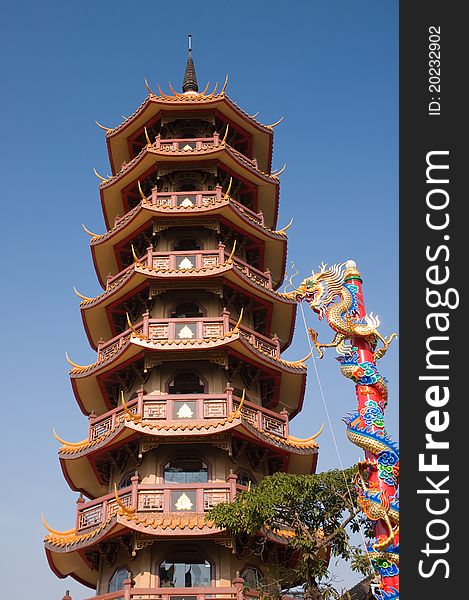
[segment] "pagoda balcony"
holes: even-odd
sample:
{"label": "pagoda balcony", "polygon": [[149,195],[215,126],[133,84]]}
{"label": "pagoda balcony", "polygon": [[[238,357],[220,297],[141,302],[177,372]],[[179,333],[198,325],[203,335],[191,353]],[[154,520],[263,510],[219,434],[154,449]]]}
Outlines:
{"label": "pagoda balcony", "polygon": [[[214,191],[200,190],[177,192],[158,192],[157,187],[153,188],[151,195],[146,198],[146,203],[158,209],[197,209],[210,207],[226,200],[232,204],[238,209],[245,213],[260,225],[264,227],[264,217],[262,211],[256,213],[230,196],[223,194],[221,185],[216,185]],[[135,207],[123,216],[116,216],[114,223],[114,228],[119,226],[120,222],[127,220],[128,216],[137,208]]]}
{"label": "pagoda balcony", "polygon": [[219,244],[217,249],[211,250],[156,252],[149,248],[146,254],[139,259],[139,263],[134,263],[114,276],[108,276],[106,283],[106,291],[111,286],[118,285],[119,281],[131,270],[133,269],[135,264],[139,264],[150,269],[165,271],[188,271],[214,268],[226,264],[228,260],[232,261],[240,270],[259,285],[272,291],[272,276],[269,270],[263,272],[235,256],[230,258],[230,254],[225,249],[224,244]]}
{"label": "pagoda balcony", "polygon": [[125,580],[123,589],[117,592],[107,593],[92,597],[86,600],[163,600],[243,600],[243,598],[251,598],[254,600],[258,600],[261,595],[257,591],[244,589],[244,580],[241,579],[236,587],[193,587],[189,588],[161,587],[144,588],[132,587],[131,580]]}
{"label": "pagoda balcony", "polygon": [[[218,133],[214,133],[213,137],[207,138],[176,138],[164,139],[159,135],[156,136],[154,141],[151,145],[154,149],[169,152],[188,152],[213,149],[225,145],[224,140],[220,140],[220,137]],[[230,149],[241,157],[255,168],[258,169],[258,161],[254,158],[250,158],[230,145]]]}
{"label": "pagoda balcony", "polygon": [[[142,417],[143,420],[157,423],[165,421],[210,421],[224,419],[239,408],[241,399],[233,395],[233,388],[228,387],[223,394],[158,394],[144,395],[143,389],[139,390],[136,398],[127,403],[127,410],[132,414]],[[285,439],[288,438],[288,416],[286,412],[277,413],[248,401],[244,401],[241,410],[242,417],[251,423],[258,429]],[[90,415],[88,439],[91,442],[113,430],[124,419],[126,411],[122,405],[99,416]]]}
{"label": "pagoda balcony", "polygon": [[[123,589],[116,592],[102,594],[85,599],[88,600],[185,600],[259,600],[261,595],[259,591],[252,589],[246,589],[245,584],[243,579],[238,578],[233,581],[234,587],[214,587],[216,586],[204,587],[178,588],[174,587],[160,587],[144,588],[132,587],[132,581],[128,579],[124,581]],[[294,600],[292,597],[282,596],[280,600]],[[68,598],[72,600],[70,596]]]}
{"label": "pagoda balcony", "polygon": [[[129,340],[132,334],[137,334],[152,342],[168,341],[173,342],[183,340],[201,341],[221,338],[225,336],[237,326],[236,322],[230,318],[230,311],[224,310],[221,316],[217,317],[176,318],[158,319],[150,318],[148,312],[144,313],[142,321],[106,342],[98,344],[98,351],[97,362],[105,361],[122,348]],[[280,344],[277,335],[271,338],[254,331],[248,327],[241,324],[237,327],[239,332],[252,346],[277,359],[280,355]]]}
{"label": "pagoda balcony", "polygon": [[245,486],[236,485],[237,476],[231,473],[226,482],[180,483],[144,484],[139,483],[139,477],[136,473],[131,480],[131,485],[118,491],[119,504],[114,492],[88,502],[81,495],[77,502],[76,529],[78,534],[87,532],[98,527],[118,512],[120,506],[126,508],[134,507],[137,514],[154,513],[204,513],[210,510],[219,503],[232,501],[238,491],[245,490]]}

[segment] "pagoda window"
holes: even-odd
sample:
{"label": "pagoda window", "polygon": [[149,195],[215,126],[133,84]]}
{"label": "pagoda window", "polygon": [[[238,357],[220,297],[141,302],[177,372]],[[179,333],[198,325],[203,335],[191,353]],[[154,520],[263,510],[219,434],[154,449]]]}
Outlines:
{"label": "pagoda window", "polygon": [[162,130],[162,139],[183,139],[204,138],[208,138],[212,136],[213,124],[204,120],[192,118],[188,119],[180,118],[175,118],[170,120],[165,120]]}
{"label": "pagoda window", "polygon": [[210,563],[206,560],[202,560],[199,553],[194,552],[194,556],[188,556],[187,559],[181,558],[174,560],[167,559],[161,563],[159,569],[160,587],[189,588],[210,587],[212,583],[212,568]]}
{"label": "pagoda window", "polygon": [[205,382],[201,379],[197,373],[193,372],[178,372],[175,376],[169,383],[168,388],[168,394],[204,394],[206,390]]}
{"label": "pagoda window", "polygon": [[118,485],[118,490],[123,489],[128,487],[131,486],[132,482],[131,480],[134,475],[135,475],[135,471],[131,471],[124,475],[124,476],[120,481]]}
{"label": "pagoda window", "polygon": [[173,249],[176,251],[195,251],[203,249],[201,242],[197,239],[193,237],[182,237],[177,240],[174,245]]}
{"label": "pagoda window", "polygon": [[248,487],[257,485],[257,481],[249,471],[245,469],[240,469],[236,472],[237,476],[237,484]]}
{"label": "pagoda window", "polygon": [[177,186],[175,191],[178,192],[190,191],[194,191],[198,189],[197,182],[193,181],[189,181],[187,182],[181,183],[181,184]]}
{"label": "pagoda window", "polygon": [[203,317],[204,313],[199,304],[193,301],[184,301],[178,303],[170,313],[171,318],[196,318]]}
{"label": "pagoda window", "polygon": [[116,570],[109,581],[108,590],[109,593],[118,591],[123,589],[124,580],[130,578],[130,571],[125,567],[121,567]]}
{"label": "pagoda window", "polygon": [[[204,483],[208,482],[208,465],[197,456],[189,455],[180,455],[171,459],[164,467],[164,483]],[[195,506],[195,490],[191,491],[187,491],[186,494],[194,494],[193,506]],[[180,510],[177,505],[175,510]],[[180,492],[176,492],[176,495],[180,495]],[[191,508],[189,505],[187,508]]]}
{"label": "pagoda window", "polygon": [[262,573],[258,569],[254,567],[249,566],[242,571],[241,576],[244,579],[245,585],[248,589],[257,590],[263,577]]}

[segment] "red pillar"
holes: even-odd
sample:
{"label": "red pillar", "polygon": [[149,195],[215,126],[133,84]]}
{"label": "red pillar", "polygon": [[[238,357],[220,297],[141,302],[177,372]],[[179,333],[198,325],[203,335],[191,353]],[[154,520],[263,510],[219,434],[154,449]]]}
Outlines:
{"label": "red pillar", "polygon": [[[362,417],[367,408],[366,403],[371,400],[376,402],[384,415],[386,400],[376,386],[364,385],[356,382],[357,410]],[[354,262],[348,260],[344,283],[356,286],[358,290],[357,295],[358,305],[356,311],[359,318],[364,318],[366,313],[361,276]],[[369,487],[380,490],[383,497],[390,498],[396,495],[397,486],[390,486],[379,477],[379,473],[377,467],[367,467]],[[352,337],[351,344],[358,348],[358,363],[368,362],[376,366],[374,355],[374,349],[369,341],[362,337]],[[389,537],[389,528],[381,519],[374,522],[373,530],[375,537],[378,542]],[[382,587],[384,591],[389,591],[393,588],[399,590],[399,575],[389,577],[382,576]],[[376,466],[377,455],[365,450],[365,459]],[[381,428],[374,424],[368,425],[373,433],[384,428],[384,421]],[[394,540],[393,545],[399,545],[399,534],[397,533]],[[362,424],[365,428],[367,423],[361,417]]]}

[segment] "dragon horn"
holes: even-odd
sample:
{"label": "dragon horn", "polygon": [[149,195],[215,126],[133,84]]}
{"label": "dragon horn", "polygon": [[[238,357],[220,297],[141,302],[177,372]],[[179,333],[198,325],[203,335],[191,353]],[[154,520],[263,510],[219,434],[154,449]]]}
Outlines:
{"label": "dragon horn", "polygon": [[275,233],[280,234],[284,233],[290,228],[293,223],[293,217],[288,224],[287,226],[282,229],[275,231]]}
{"label": "dragon horn", "polygon": [[126,315],[127,323],[132,332],[135,336],[141,340],[147,340],[147,337],[144,335],[138,332],[132,324],[129,317],[128,313],[126,311]]}
{"label": "dragon horn", "polygon": [[221,142],[222,144],[226,143],[227,135],[228,135],[229,125],[227,124],[224,136]]}
{"label": "dragon horn", "polygon": [[96,234],[92,232],[88,229],[86,228],[84,224],[82,224],[82,226],[85,232],[89,234],[92,237],[97,238],[95,237],[100,237],[100,234]]}
{"label": "dragon horn", "polygon": [[92,365],[83,366],[73,362],[69,357],[67,351],[65,354],[67,362],[74,368],[81,369],[81,370],[84,369]]}
{"label": "dragon horn", "polygon": [[249,115],[250,118],[253,119],[259,115],[260,111],[258,111],[252,115]]}
{"label": "dragon horn", "polygon": [[138,188],[140,195],[142,199],[142,200],[146,201],[147,199],[141,187],[140,181],[138,179]]}
{"label": "dragon horn", "polygon": [[304,364],[312,355],[312,349],[304,358],[297,361],[294,361],[289,364],[295,365],[297,365]]}
{"label": "dragon horn", "polygon": [[[299,271],[296,268],[296,272],[293,273],[289,278],[289,284],[295,292],[302,293],[302,290],[294,286],[292,281],[293,277],[297,276]],[[284,293],[286,293],[286,289],[288,288],[288,284],[285,288]],[[293,264],[291,265],[295,268]],[[292,293],[291,291],[290,294]]]}
{"label": "dragon horn", "polygon": [[158,83],[157,82],[157,87],[161,97],[166,98],[164,99],[168,98],[171,98],[171,96],[164,94],[161,89]]}
{"label": "dragon horn", "polygon": [[268,125],[265,126],[268,128],[273,128],[279,124],[284,120],[284,116],[282,116],[279,120],[272,124]]}
{"label": "dragon horn", "polygon": [[230,176],[230,180],[228,188],[224,196],[223,200],[225,201],[229,198],[230,190],[231,192],[232,182],[233,178],[231,177]]}
{"label": "dragon horn", "polygon": [[127,323],[129,327],[134,334],[138,336],[140,335],[132,324],[128,313],[126,311],[126,317]]}
{"label": "dragon horn", "polygon": [[145,83],[145,86],[147,90],[149,93],[149,95],[155,97],[155,95],[151,89],[146,78],[144,79]]}
{"label": "dragon horn", "polygon": [[232,333],[237,333],[243,317],[244,308],[241,308],[240,315],[238,320],[235,326],[232,331]]}
{"label": "dragon horn", "polygon": [[168,81],[168,83],[170,90],[174,96],[179,96],[179,95],[174,89],[171,83],[171,82]]}
{"label": "dragon horn", "polygon": [[151,146],[152,144],[152,143],[149,137],[148,132],[146,127],[144,127],[145,136],[147,143],[147,145]]}
{"label": "dragon horn", "polygon": [[135,513],[135,508],[133,507],[128,507],[124,505],[118,494],[117,485],[118,484],[114,483],[114,491],[116,502],[119,507],[123,512],[127,514],[131,514]]}
{"label": "dragon horn", "polygon": [[227,73],[225,80],[222,90],[220,91],[220,95],[225,93],[226,88],[228,83],[228,75]]}
{"label": "dragon horn", "polygon": [[54,427],[53,428],[53,434],[56,440],[60,442],[62,444],[66,446],[77,447],[85,445],[88,441],[88,439],[84,440],[80,442],[70,442],[66,441],[57,435],[57,434]]}
{"label": "dragon horn", "polygon": [[205,95],[205,94],[207,91],[210,84],[210,81],[208,81],[206,85],[206,86],[202,92],[200,92],[200,95]]}
{"label": "dragon horn", "polygon": [[140,260],[136,254],[135,251],[133,244],[131,244],[132,255],[134,259],[134,260],[139,266],[144,267],[143,263]]}
{"label": "dragon horn", "polygon": [[94,298],[87,297],[79,293],[75,287],[75,286],[73,287],[74,291],[79,298],[83,300],[88,301],[92,300]]}
{"label": "dragon horn", "polygon": [[232,250],[226,262],[227,264],[231,264],[233,261],[233,256],[236,248],[237,240],[235,239],[232,249]]}
{"label": "dragon horn", "polygon": [[71,535],[76,533],[76,529],[74,528],[69,530],[63,531],[59,531],[52,528],[48,525],[44,517],[43,513],[42,512],[41,517],[42,523],[49,532],[55,535],[62,536],[66,536]]}
{"label": "dragon horn", "polygon": [[320,428],[317,433],[312,436],[303,439],[292,436],[289,436],[290,439],[295,441],[308,442],[312,441],[318,437],[322,432],[325,426],[325,422],[323,422]]}
{"label": "dragon horn", "polygon": [[108,179],[100,175],[95,168],[93,170],[95,174],[100,180],[104,182],[109,181]]}
{"label": "dragon horn", "polygon": [[277,172],[273,173],[271,173],[271,176],[277,178],[283,173],[287,165],[285,163],[281,170]]}
{"label": "dragon horn", "polygon": [[98,126],[100,128],[107,132],[112,131],[112,128],[109,128],[104,126],[97,121],[95,119],[95,122]]}
{"label": "dragon horn", "polygon": [[234,417],[238,419],[241,414],[241,410],[243,406],[245,399],[245,393],[246,391],[244,387],[241,400],[239,405],[237,409],[234,414]]}
{"label": "dragon horn", "polygon": [[121,402],[123,406],[126,413],[126,414],[130,415],[132,414],[129,409],[126,403],[124,397],[124,393],[122,389],[121,391]]}

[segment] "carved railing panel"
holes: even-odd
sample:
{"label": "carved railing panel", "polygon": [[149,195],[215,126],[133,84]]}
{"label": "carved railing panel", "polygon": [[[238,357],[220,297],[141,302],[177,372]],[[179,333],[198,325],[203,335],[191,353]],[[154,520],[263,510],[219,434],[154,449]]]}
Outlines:
{"label": "carved railing panel", "polygon": [[[141,395],[127,403],[127,409],[131,414],[140,415],[144,420],[151,421],[205,420],[226,418],[230,413],[237,410],[240,404],[240,399],[232,396],[231,387],[223,394],[175,394]],[[241,415],[261,430],[283,437],[287,437],[287,415],[276,413],[246,400],[241,408]],[[89,440],[92,441],[111,430],[124,419],[126,412],[122,405],[100,416],[90,418]]]}
{"label": "carved railing panel", "polygon": [[191,512],[204,513],[221,502],[227,502],[234,498],[237,490],[235,475],[230,475],[226,483],[159,484],[155,485],[139,484],[135,480],[131,487],[118,492],[119,498],[118,503],[114,494],[110,494],[87,503],[80,503],[77,512],[77,530],[81,531],[97,527],[117,512],[121,506],[126,507],[134,506],[138,512],[161,512],[170,513]]}

